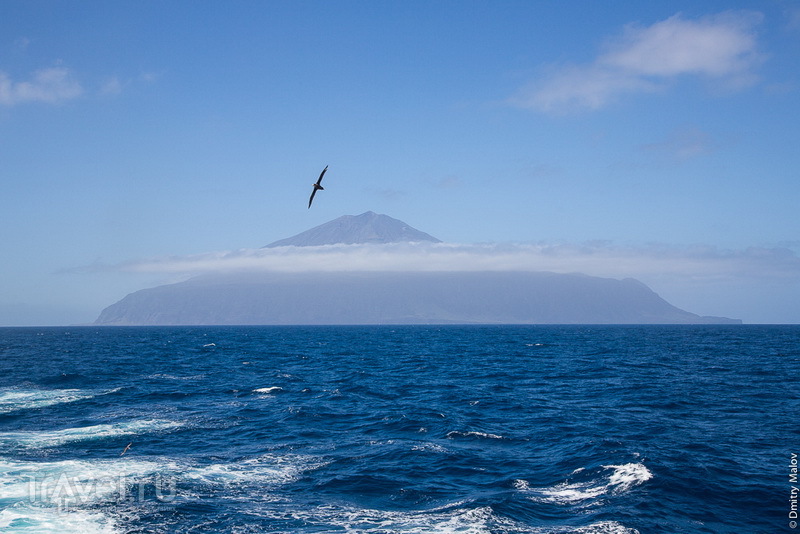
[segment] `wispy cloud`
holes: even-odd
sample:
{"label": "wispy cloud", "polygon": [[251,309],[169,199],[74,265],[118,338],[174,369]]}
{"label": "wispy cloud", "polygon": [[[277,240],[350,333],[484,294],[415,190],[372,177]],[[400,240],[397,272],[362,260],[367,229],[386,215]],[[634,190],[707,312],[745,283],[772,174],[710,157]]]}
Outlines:
{"label": "wispy cloud", "polygon": [[121,78],[117,76],[110,76],[104,79],[99,88],[99,94],[106,96],[116,96],[121,94],[125,91],[134,87],[153,84],[158,80],[160,74],[153,72],[144,72],[135,77]]}
{"label": "wispy cloud", "polygon": [[14,81],[6,73],[0,72],[0,105],[9,106],[32,102],[41,102],[51,104],[55,104],[79,97],[83,93],[83,89],[70,70],[64,67],[52,67],[36,71],[31,79],[27,81]]}
{"label": "wispy cloud", "polygon": [[646,151],[661,154],[674,161],[681,162],[698,157],[707,155],[713,152],[717,149],[717,145],[711,135],[695,126],[688,126],[676,130],[672,132],[664,139],[658,142],[642,145],[642,149]]}
{"label": "wispy cloud", "polygon": [[309,247],[283,247],[216,252],[194,255],[147,259],[110,266],[93,265],[85,271],[107,270],[138,273],[191,274],[255,271],[308,272],[319,271],[545,271],[567,273],[578,272],[591,275],[617,278],[667,276],[695,280],[731,280],[742,278],[775,279],[800,281],[800,258],[789,248],[750,248],[738,250],[724,250],[707,246],[684,247],[663,245],[622,246],[600,242],[579,245],[525,244],[488,244],[404,243],[377,245],[336,245]]}
{"label": "wispy cloud", "polygon": [[13,45],[15,50],[23,52],[27,50],[32,42],[30,38],[23,36],[15,39]]}
{"label": "wispy cloud", "polygon": [[368,187],[363,189],[370,194],[383,199],[391,201],[396,201],[407,197],[408,193],[404,190],[393,188],[378,188]]}
{"label": "wispy cloud", "polygon": [[102,84],[99,92],[103,95],[117,95],[121,93],[125,84],[117,77],[110,77],[105,80]]}
{"label": "wispy cloud", "polygon": [[442,177],[439,180],[435,181],[434,186],[439,189],[443,189],[447,190],[452,189],[457,189],[463,187],[464,184],[462,179],[459,176],[450,174]]}
{"label": "wispy cloud", "polygon": [[649,26],[628,25],[618,38],[610,40],[592,63],[581,65],[565,65],[551,69],[549,75],[525,88],[510,100],[514,105],[539,111],[558,113],[601,108],[623,95],[664,90],[677,78],[683,76],[701,76],[731,89],[746,86],[756,82],[755,69],[763,58],[758,49],[755,29],[762,17],[758,13],[737,11],[718,14],[694,20],[685,19],[679,14]]}
{"label": "wispy cloud", "polygon": [[800,31],[800,7],[793,6],[786,9],[784,15],[784,23],[786,28],[790,31]]}

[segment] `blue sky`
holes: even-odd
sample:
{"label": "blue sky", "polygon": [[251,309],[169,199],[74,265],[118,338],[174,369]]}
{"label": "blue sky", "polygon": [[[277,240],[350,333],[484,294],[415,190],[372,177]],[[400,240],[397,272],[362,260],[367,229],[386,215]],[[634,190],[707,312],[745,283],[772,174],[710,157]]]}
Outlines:
{"label": "blue sky", "polygon": [[[0,325],[91,323],[103,308],[132,291],[182,279],[200,270],[192,261],[253,255],[252,250],[343,215],[373,211],[393,216],[458,247],[458,263],[515,244],[510,265],[640,279],[673,304],[699,314],[737,317],[749,322],[800,322],[800,119],[800,5],[789,1],[556,2],[530,1],[71,2],[10,0],[0,3],[0,160],[2,261],[0,265]],[[306,209],[310,185],[325,165],[331,166],[312,209]]]}

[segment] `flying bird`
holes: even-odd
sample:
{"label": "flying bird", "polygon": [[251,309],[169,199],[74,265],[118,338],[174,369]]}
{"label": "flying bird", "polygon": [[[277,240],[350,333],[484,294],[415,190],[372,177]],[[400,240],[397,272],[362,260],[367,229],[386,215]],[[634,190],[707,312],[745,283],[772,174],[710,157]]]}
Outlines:
{"label": "flying bird", "polygon": [[308,208],[310,208],[313,201],[315,195],[318,190],[323,190],[325,189],[321,186],[321,182],[325,173],[327,170],[328,166],[326,166],[321,173],[317,181],[313,185],[313,190],[309,199]]}

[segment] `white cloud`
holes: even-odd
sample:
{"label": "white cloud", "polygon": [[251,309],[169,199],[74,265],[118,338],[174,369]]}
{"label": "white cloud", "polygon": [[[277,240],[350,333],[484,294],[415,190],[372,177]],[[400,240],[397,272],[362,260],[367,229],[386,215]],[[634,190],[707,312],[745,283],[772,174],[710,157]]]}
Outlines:
{"label": "white cloud", "polygon": [[100,89],[100,93],[104,95],[117,95],[121,93],[123,89],[124,85],[120,79],[116,77],[110,77],[104,81]]}
{"label": "white cloud", "polygon": [[29,102],[40,102],[55,104],[78,97],[83,93],[83,89],[70,70],[63,67],[53,67],[36,71],[30,81],[17,82],[10,79],[7,74],[0,72],[0,105],[11,106]]}
{"label": "white cloud", "polygon": [[695,281],[704,280],[710,281],[733,280],[745,278],[800,281],[800,259],[792,250],[785,248],[750,248],[739,250],[725,250],[704,246],[685,247],[658,245],[635,247],[617,246],[607,243],[593,243],[581,245],[512,244],[482,244],[466,245],[439,243],[397,243],[381,245],[334,245],[310,247],[282,247],[215,252],[189,256],[169,257],[130,262],[107,268],[116,271],[143,273],[190,274],[249,271],[311,272],[316,271],[546,271],[566,273],[578,272],[590,275],[619,278],[673,277]]}
{"label": "white cloud", "polygon": [[749,70],[757,60],[756,41],[752,28],[760,17],[745,13],[725,13],[695,21],[685,20],[677,15],[648,27],[629,26],[620,40],[610,46],[609,51],[598,59],[598,63],[639,75],[667,77],[685,74],[700,74],[715,77],[736,76]]}
{"label": "white cloud", "polygon": [[676,77],[690,75],[709,79],[728,87],[740,87],[753,83],[756,78],[754,71],[763,58],[758,51],[755,27],[761,20],[761,14],[749,12],[726,12],[694,20],[686,20],[679,14],[649,26],[629,25],[621,36],[609,42],[592,63],[585,65],[568,65],[554,69],[550,75],[519,92],[510,102],[518,106],[546,112],[563,112],[584,109],[598,109],[624,94],[664,90]]}
{"label": "white cloud", "polygon": [[136,77],[120,78],[116,76],[107,77],[100,86],[99,93],[106,96],[116,96],[133,87],[139,87],[143,85],[149,85],[157,82],[159,77],[159,73],[149,72],[144,72]]}
{"label": "white cloud", "polygon": [[603,107],[613,98],[620,94],[632,92],[650,92],[658,89],[657,85],[647,80],[628,73],[609,70],[595,65],[585,66],[569,66],[558,69],[542,82],[532,84],[510,100],[511,103],[520,107],[551,113],[558,113],[585,109],[594,110]]}

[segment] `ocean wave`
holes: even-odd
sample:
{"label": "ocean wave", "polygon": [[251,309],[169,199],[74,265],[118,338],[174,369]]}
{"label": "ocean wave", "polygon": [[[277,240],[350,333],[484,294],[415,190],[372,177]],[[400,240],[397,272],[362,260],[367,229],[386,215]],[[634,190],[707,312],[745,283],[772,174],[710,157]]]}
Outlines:
{"label": "ocean wave", "polygon": [[117,460],[68,460],[52,462],[21,461],[0,459],[0,503],[7,505],[20,501],[30,501],[45,505],[72,505],[127,497],[127,485],[150,479],[153,475],[176,484],[181,484],[185,490],[193,485],[207,486],[280,485],[294,481],[304,472],[319,468],[327,463],[323,460],[313,456],[267,454],[236,462],[219,462],[204,465],[195,461],[164,459],[144,459],[124,458]]}
{"label": "ocean wave", "polygon": [[[291,530],[293,534],[300,532],[338,531],[377,534],[451,534],[455,533],[472,534],[491,534],[499,532],[506,534],[639,534],[637,530],[628,528],[616,522],[610,521],[599,522],[581,527],[558,526],[554,527],[533,527],[495,513],[490,506],[466,508],[462,501],[430,510],[418,511],[392,511],[372,509],[364,509],[326,505],[304,511],[293,512],[292,517],[304,524],[306,528],[298,530]],[[264,510],[259,515],[271,520],[280,520],[286,517],[278,511]],[[291,531],[277,531],[283,534]]]}
{"label": "ocean wave", "polygon": [[98,509],[97,506],[111,502],[118,503],[133,496],[130,486],[138,480],[152,480],[164,466],[161,462],[129,459],[115,460],[69,460],[54,462],[41,462],[0,460],[0,532],[11,534],[40,534],[48,532],[63,534],[114,534],[118,532],[114,517]]}
{"label": "ocean wave", "polygon": [[[551,487],[531,487],[527,481],[521,480],[515,481],[515,488],[520,491],[531,494],[531,500],[566,505],[580,504],[607,494],[620,494],[644,483],[653,477],[652,473],[642,463],[629,463],[620,465],[604,465],[600,467],[604,470],[596,478],[592,478],[590,474],[584,476],[591,477],[584,480],[572,482],[566,481]],[[581,468],[573,473],[583,475],[588,471]]]}
{"label": "ocean wave", "polygon": [[117,528],[113,517],[100,512],[77,510],[62,510],[25,505],[0,510],[0,531],[6,534],[41,534],[45,533],[74,534],[116,534],[122,531]]}
{"label": "ocean wave", "polygon": [[121,423],[96,425],[58,430],[5,432],[0,433],[0,450],[5,450],[17,448],[34,449],[57,447],[70,443],[111,438],[173,430],[184,426],[182,422],[154,419],[146,419]]}
{"label": "ocean wave", "polygon": [[587,526],[553,532],[551,534],[639,534],[639,531],[635,529],[626,527],[618,522],[612,521],[604,521]]}
{"label": "ocean wave", "polygon": [[162,472],[165,466],[162,462],[132,459],[119,460],[68,460],[53,462],[44,462],[0,460],[0,493],[3,497],[2,503],[8,505],[18,504],[22,502],[39,506],[73,507],[104,501],[126,495],[128,484],[142,477],[146,477]]}
{"label": "ocean wave", "polygon": [[155,373],[142,377],[148,379],[165,380],[182,381],[203,380],[207,378],[207,374],[181,375],[177,375],[165,373]]}
{"label": "ocean wave", "polygon": [[202,465],[195,461],[165,459],[71,460],[52,462],[23,461],[0,459],[0,532],[19,532],[100,533],[109,534],[117,532],[114,518],[98,511],[114,512],[125,503],[143,504],[142,499],[167,506],[179,503],[190,506],[210,492],[222,498],[252,500],[256,492],[259,502],[269,501],[269,490],[295,480],[304,472],[325,465],[324,461],[311,456],[267,454],[237,462],[224,462]]}
{"label": "ocean wave", "polygon": [[7,413],[20,410],[44,407],[57,404],[73,402],[90,398],[95,394],[76,389],[63,389],[49,390],[27,389],[17,389],[13,388],[0,391],[0,413]]}
{"label": "ocean wave", "polygon": [[289,483],[297,479],[302,473],[324,466],[326,462],[316,457],[299,455],[287,455],[265,454],[257,457],[236,462],[216,463],[199,466],[185,466],[180,474],[182,479],[205,485],[225,484],[242,485],[257,484],[261,485],[266,484],[276,485]]}
{"label": "ocean wave", "polygon": [[478,431],[450,431],[446,436],[446,438],[451,439],[461,438],[476,439],[495,439],[500,440],[505,439],[503,436],[495,434],[482,432]]}
{"label": "ocean wave", "polygon": [[[315,532],[320,528],[348,532],[357,532],[381,534],[397,533],[420,534],[447,534],[457,532],[467,534],[489,534],[500,529],[507,534],[537,533],[541,531],[527,528],[511,520],[496,515],[490,507],[472,508],[457,508],[449,510],[414,512],[375,510],[327,505],[299,512],[294,516]],[[271,519],[272,511],[265,511],[261,515]]]}
{"label": "ocean wave", "polygon": [[277,386],[274,386],[270,387],[266,387],[258,388],[253,390],[253,393],[266,394],[272,394],[277,393],[284,390],[282,389],[284,388]]}
{"label": "ocean wave", "polygon": [[103,395],[118,392],[120,388],[100,392],[77,389],[29,389],[13,387],[0,388],[0,414],[13,412],[21,410],[41,408],[58,404],[69,403],[89,399],[99,395]]}
{"label": "ocean wave", "polygon": [[424,452],[447,453],[451,451],[439,444],[430,442],[422,442],[412,446],[411,450],[418,452]]}
{"label": "ocean wave", "polygon": [[[4,347],[0,371],[0,532],[208,533],[213,532],[333,533],[628,534],[658,531],[690,531],[701,522],[709,532],[768,532],[770,481],[761,468],[773,458],[785,462],[785,436],[791,433],[792,400],[779,379],[796,374],[799,328],[546,327],[419,327],[251,327],[82,329],[70,335],[34,339],[32,330],[4,331],[25,341]],[[199,352],[201,344],[216,342],[213,359]],[[613,347],[599,362],[589,354],[599,347]],[[658,503],[657,514],[641,513],[648,503]],[[753,347],[762,355],[754,372]],[[777,421],[765,432],[765,415]],[[273,394],[253,390],[283,386]],[[743,432],[760,440],[737,439]]]}

